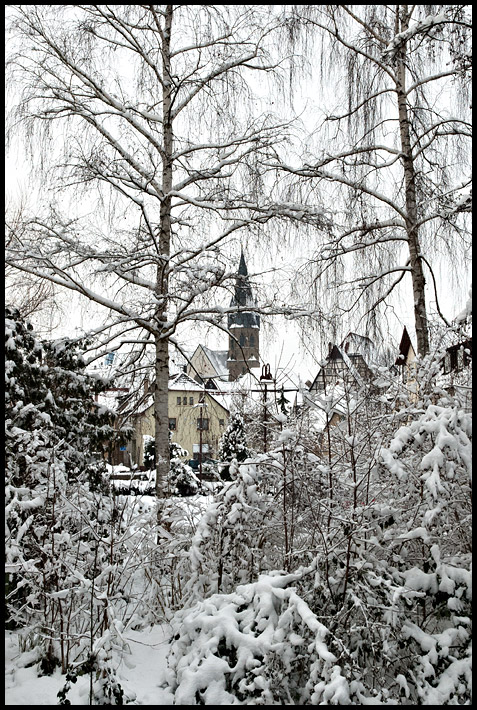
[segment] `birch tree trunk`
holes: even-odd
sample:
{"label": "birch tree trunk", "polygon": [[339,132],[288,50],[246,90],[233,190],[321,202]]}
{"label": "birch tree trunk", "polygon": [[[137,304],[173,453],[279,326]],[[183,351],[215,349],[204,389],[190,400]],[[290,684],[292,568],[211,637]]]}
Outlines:
{"label": "birch tree trunk", "polygon": [[[438,286],[438,271],[452,267],[452,276],[465,286],[459,295],[465,299],[470,283],[471,127],[469,85],[470,81],[471,15],[465,6],[299,5],[284,11],[295,32],[288,37],[294,52],[310,50],[310,42],[317,44],[322,58],[316,74],[324,84],[315,92],[324,99],[317,108],[324,113],[314,150],[307,145],[302,164],[291,164],[285,156],[278,155],[269,165],[298,177],[288,188],[301,197],[307,189],[314,198],[303,202],[303,214],[320,203],[328,207],[332,226],[320,233],[310,232],[310,244],[317,243],[310,251],[308,274],[304,270],[294,285],[298,294],[310,292],[310,281],[317,295],[310,295],[310,307],[321,308],[329,319],[339,320],[343,334],[360,326],[375,341],[388,339],[388,312],[395,311],[400,319],[394,326],[401,333],[403,323],[412,312],[419,354],[424,357],[430,349],[428,300],[444,323],[449,324],[438,305],[449,285],[444,281]],[[428,281],[434,292],[429,293],[424,274],[432,276]],[[409,273],[410,290],[403,291]],[[331,95],[326,94],[330,84],[334,89]]]}
{"label": "birch tree trunk", "polygon": [[[60,197],[44,183],[41,208],[18,225],[11,224],[7,261],[13,268],[75,292],[109,313],[94,332],[96,355],[121,348],[126,343],[138,344],[123,369],[131,374],[131,401],[144,390],[144,380],[134,380],[147,346],[154,347],[153,361],[146,364],[153,372],[157,497],[162,498],[169,469],[168,364],[170,343],[181,349],[175,334],[183,324],[193,321],[223,329],[223,295],[236,278],[227,261],[235,250],[233,242],[238,231],[291,212],[291,205],[270,205],[263,192],[257,197],[251,191],[249,175],[255,170],[257,152],[266,152],[286,138],[286,123],[277,120],[264,109],[255,112],[249,78],[259,73],[274,74],[280,61],[272,62],[264,45],[275,28],[276,17],[267,6],[124,6],[15,6],[11,12],[12,34],[24,41],[19,50],[17,41],[9,59],[11,81],[19,91],[14,128],[23,127],[61,190]],[[89,220],[78,197],[81,190],[92,205],[93,220]],[[270,306],[267,312],[289,312],[288,306]],[[68,209],[62,214],[63,197]],[[135,401],[125,415],[134,411]]]}
{"label": "birch tree trunk", "polygon": [[155,374],[154,397],[155,438],[156,464],[156,495],[159,499],[163,497],[170,466],[168,406],[169,356],[167,337],[164,332],[167,319],[169,262],[171,237],[171,201],[172,179],[173,133],[171,110],[171,58],[170,54],[173,13],[173,6],[169,4],[166,8],[164,27],[162,38],[162,62],[163,110],[162,115],[163,137],[162,181],[163,195],[160,206],[160,233],[159,237],[160,251],[156,274],[156,297],[159,305],[156,316],[157,328],[155,339]]}
{"label": "birch tree trunk", "polygon": [[[425,282],[419,241],[418,214],[416,194],[416,176],[410,136],[410,126],[406,90],[406,42],[403,42],[397,56],[396,77],[396,91],[398,104],[400,137],[401,141],[406,210],[405,222],[408,239],[413,295],[414,314],[418,353],[422,356],[426,355],[429,351],[429,334],[425,295]],[[396,35],[409,29],[408,5],[396,6]]]}

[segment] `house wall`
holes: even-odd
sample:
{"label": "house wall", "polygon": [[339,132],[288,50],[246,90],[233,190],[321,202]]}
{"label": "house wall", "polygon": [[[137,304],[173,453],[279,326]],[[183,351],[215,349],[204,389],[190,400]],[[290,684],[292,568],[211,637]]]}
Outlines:
{"label": "house wall", "polygon": [[416,377],[416,354],[412,346],[410,346],[407,355],[405,363],[403,367],[403,381],[406,385],[409,395],[410,400],[414,402],[417,401],[418,397],[419,386]]}
{"label": "house wall", "polygon": [[[193,444],[200,444],[200,431],[197,427],[197,421],[200,417],[199,396],[204,392],[201,390],[174,389],[168,392],[169,419],[176,419],[175,428],[172,432],[172,440],[188,451],[187,459],[193,458]],[[206,405],[203,409],[203,418],[209,418],[209,430],[203,430],[202,444],[208,444],[209,448],[208,457],[217,458],[219,441],[227,426],[229,415],[227,411],[206,393],[205,398]],[[132,439],[128,446],[133,462],[140,466],[144,465],[143,451],[144,447],[144,435],[154,436],[154,410],[152,404],[148,409],[133,418],[134,434]],[[176,403],[180,396],[181,404]],[[185,397],[187,404],[182,404]],[[189,404],[192,398],[194,404]]]}
{"label": "house wall", "polygon": [[[176,427],[172,434],[172,439],[179,444],[189,452],[188,458],[193,458],[194,444],[200,444],[200,431],[196,422],[200,417],[201,409],[198,405],[199,395],[203,393],[198,391],[175,390],[169,393],[169,418],[176,418]],[[208,455],[212,458],[217,458],[219,441],[228,423],[228,412],[217,402],[206,393],[205,398],[205,405],[202,409],[204,419],[209,419],[209,429],[202,432],[202,443],[210,446]],[[178,405],[177,400],[179,396],[187,398],[187,404]],[[194,400],[194,405],[188,404],[191,396]]]}

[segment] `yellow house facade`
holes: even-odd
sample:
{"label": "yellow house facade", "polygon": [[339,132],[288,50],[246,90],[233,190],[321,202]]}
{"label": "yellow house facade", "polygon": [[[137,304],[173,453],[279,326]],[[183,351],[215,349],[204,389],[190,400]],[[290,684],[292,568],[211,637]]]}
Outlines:
{"label": "yellow house facade", "polygon": [[[184,459],[198,459],[202,453],[202,459],[217,458],[219,442],[227,426],[229,417],[226,396],[207,390],[183,372],[170,380],[168,396],[169,428],[172,433],[172,441],[177,443],[188,452]],[[132,417],[134,435],[129,445],[132,461],[140,467],[144,465],[144,444],[148,437],[154,437],[154,409],[151,395],[144,401],[140,411],[136,411]]]}

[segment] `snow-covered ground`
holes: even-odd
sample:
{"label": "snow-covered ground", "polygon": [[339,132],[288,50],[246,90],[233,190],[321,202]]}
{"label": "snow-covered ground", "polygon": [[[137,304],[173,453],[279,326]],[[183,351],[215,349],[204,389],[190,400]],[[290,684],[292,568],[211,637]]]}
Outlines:
{"label": "snow-covered ground", "polygon": [[[128,631],[125,635],[132,654],[116,660],[117,676],[126,694],[136,699],[124,704],[143,705],[172,705],[172,697],[170,692],[161,688],[164,678],[169,636],[169,625],[163,624],[144,631]],[[31,653],[19,653],[16,633],[11,631],[5,633],[5,705],[58,705],[57,693],[65,684],[65,677],[58,668],[51,676],[37,677],[37,666],[27,667],[31,661]],[[72,685],[67,697],[73,705],[88,705],[89,676],[85,675],[79,678],[76,684]]]}
{"label": "snow-covered ground", "polygon": [[[129,644],[130,654],[115,658],[114,670],[126,696],[136,698],[124,704],[145,705],[172,705],[172,696],[169,691],[161,688],[163,683],[170,635],[170,626],[166,623],[141,631],[129,630],[123,635]],[[65,678],[58,667],[51,676],[38,676],[37,665],[29,665],[35,662],[34,652],[20,652],[17,633],[13,631],[5,631],[5,705],[58,705],[57,693],[65,684]],[[194,530],[200,518],[212,500],[212,495],[198,495],[190,497],[174,497],[170,499],[170,510],[176,519],[180,519]],[[76,684],[72,684],[67,696],[72,705],[88,705],[89,675],[78,677]],[[133,496],[129,498],[133,506],[139,505],[143,510],[153,507],[156,501],[153,496],[144,495],[139,497]],[[113,475],[118,469],[123,474],[131,471],[125,467],[114,467]]]}

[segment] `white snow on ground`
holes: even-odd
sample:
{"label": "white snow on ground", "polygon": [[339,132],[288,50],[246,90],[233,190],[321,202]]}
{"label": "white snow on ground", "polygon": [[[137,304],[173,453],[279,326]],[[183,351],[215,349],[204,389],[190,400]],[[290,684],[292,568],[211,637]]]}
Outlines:
{"label": "white snow on ground", "polygon": [[[172,696],[170,692],[161,688],[166,667],[166,657],[169,645],[170,627],[166,623],[146,630],[138,631],[129,630],[124,635],[129,644],[131,655],[126,655],[122,658],[116,657],[114,669],[126,695],[137,698],[124,704],[145,705],[172,705]],[[36,665],[28,667],[35,660],[32,652],[20,653],[16,632],[5,631],[5,705],[58,705],[57,693],[65,685],[65,677],[58,668],[51,676],[38,676]],[[170,499],[170,509],[175,518],[194,528],[213,499],[212,495],[201,495],[192,497],[174,497]],[[78,677],[76,684],[72,684],[67,696],[72,705],[88,705],[89,676]],[[131,497],[131,503],[140,503],[143,508],[153,507],[157,501],[154,497],[145,495],[137,498]],[[126,467],[114,467],[114,471],[124,473],[131,472]],[[128,480],[120,483],[127,484]]]}
{"label": "white snow on ground", "polygon": [[[126,704],[143,705],[172,705],[173,698],[170,692],[161,688],[164,678],[170,629],[167,624],[154,626],[151,630],[129,631],[125,634],[132,654],[116,661],[117,676],[126,694],[137,698]],[[15,632],[7,631],[5,635],[5,705],[57,705],[58,701],[57,694],[66,681],[57,668],[51,676],[38,677],[36,667],[25,667],[31,660],[31,654],[19,652]],[[88,705],[89,676],[83,676],[72,686],[67,696],[72,705]]]}

